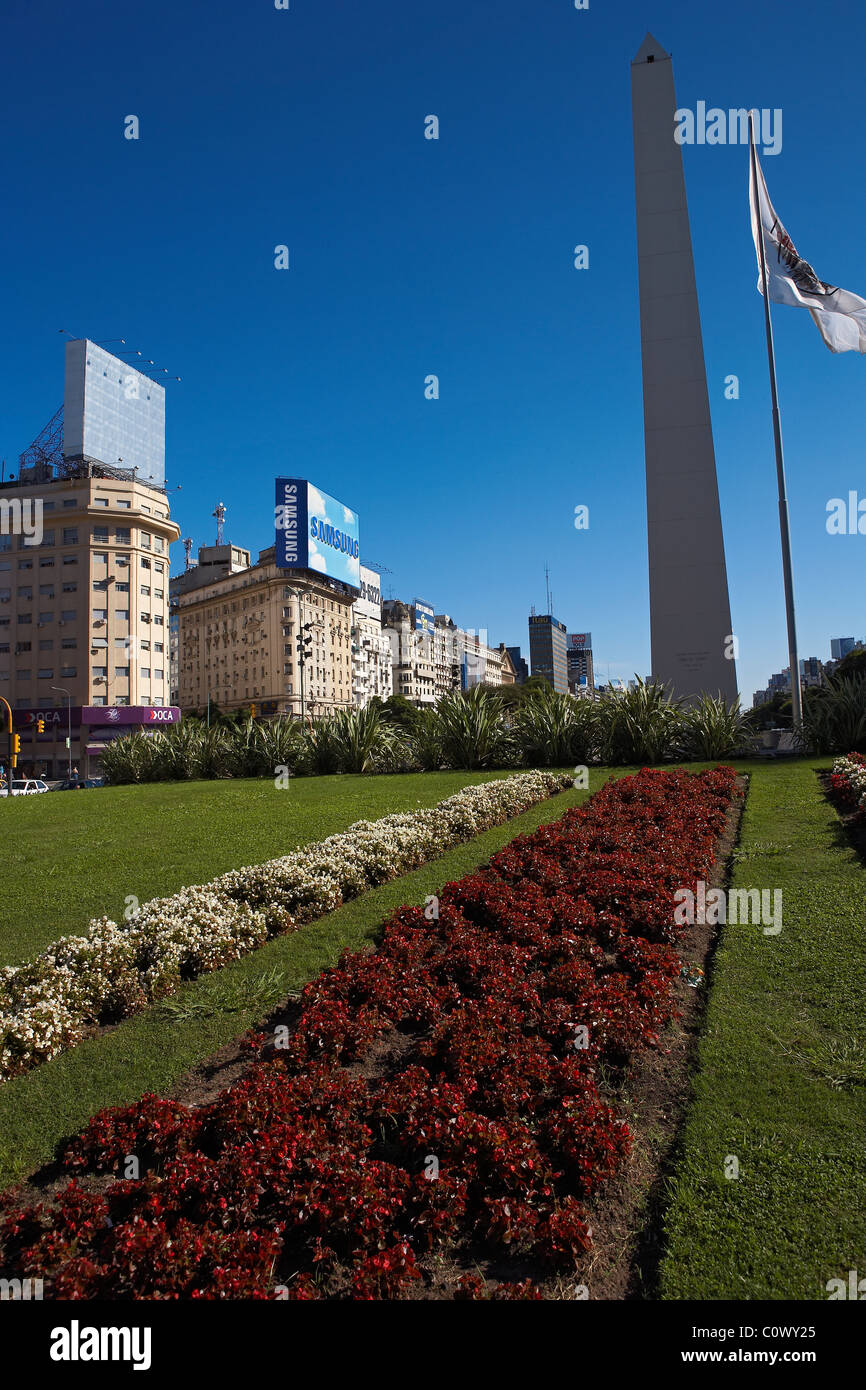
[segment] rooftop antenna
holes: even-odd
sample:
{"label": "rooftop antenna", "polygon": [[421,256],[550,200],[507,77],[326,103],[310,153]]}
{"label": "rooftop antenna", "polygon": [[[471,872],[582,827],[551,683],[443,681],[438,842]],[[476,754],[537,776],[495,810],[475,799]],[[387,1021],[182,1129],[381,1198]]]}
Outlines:
{"label": "rooftop antenna", "polygon": [[548,615],[552,615],[552,597],[550,589],[549,576],[549,568],[547,563],[545,563],[545,579],[546,587],[547,609]]}
{"label": "rooftop antenna", "polygon": [[217,536],[216,545],[221,546],[223,542],[223,529],[226,513],[226,508],[222,502],[219,502],[212,515],[217,521]]}
{"label": "rooftop antenna", "polygon": [[193,537],[188,537],[183,540],[183,544],[185,555],[185,572],[189,572],[192,567],[191,560],[191,553],[193,545]]}

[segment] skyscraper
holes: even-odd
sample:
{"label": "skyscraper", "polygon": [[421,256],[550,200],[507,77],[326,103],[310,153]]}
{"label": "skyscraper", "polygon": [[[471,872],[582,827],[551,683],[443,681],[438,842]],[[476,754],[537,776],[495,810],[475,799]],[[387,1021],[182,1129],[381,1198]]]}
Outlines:
{"label": "skyscraper", "polygon": [[631,66],[647,496],[652,677],[671,685],[675,695],[690,699],[706,692],[733,700],[737,695],[735,667],[730,655],[731,619],[707,384],[681,150],[674,137],[676,101],[670,56],[649,33]]}
{"label": "skyscraper", "polygon": [[594,668],[591,633],[567,633],[567,666],[569,691],[573,694],[587,693],[592,695],[595,689]]}
{"label": "skyscraper", "polygon": [[533,613],[529,618],[529,639],[531,672],[533,676],[542,676],[560,693],[568,693],[566,638],[566,626],[551,615],[537,615]]}

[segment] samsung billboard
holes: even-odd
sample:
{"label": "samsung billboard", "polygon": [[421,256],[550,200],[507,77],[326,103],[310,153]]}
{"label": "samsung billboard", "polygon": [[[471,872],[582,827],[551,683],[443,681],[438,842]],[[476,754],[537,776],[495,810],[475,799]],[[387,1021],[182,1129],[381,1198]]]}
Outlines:
{"label": "samsung billboard", "polygon": [[165,388],[88,339],[78,339],[66,343],[63,440],[63,454],[70,458],[83,458],[134,472],[138,479],[155,487],[163,487],[165,482]]}
{"label": "samsung billboard", "polygon": [[286,569],[306,569],[316,571],[355,589],[361,588],[358,514],[305,480],[296,478],[277,478],[275,498],[275,545],[277,566]]}

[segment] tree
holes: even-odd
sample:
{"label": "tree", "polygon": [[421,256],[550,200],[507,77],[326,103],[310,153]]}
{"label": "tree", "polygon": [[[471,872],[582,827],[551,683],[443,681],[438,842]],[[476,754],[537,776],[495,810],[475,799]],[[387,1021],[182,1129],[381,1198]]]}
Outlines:
{"label": "tree", "polygon": [[842,658],[835,669],[831,678],[833,681],[844,677],[866,673],[866,647],[856,647],[843,658]]}

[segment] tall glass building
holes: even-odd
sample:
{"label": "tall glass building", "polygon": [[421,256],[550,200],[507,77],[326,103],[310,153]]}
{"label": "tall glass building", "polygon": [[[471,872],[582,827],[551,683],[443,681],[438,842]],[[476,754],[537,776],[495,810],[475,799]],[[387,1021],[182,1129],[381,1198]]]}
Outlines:
{"label": "tall glass building", "polygon": [[551,615],[533,615],[529,616],[529,641],[531,674],[546,678],[558,693],[568,693],[568,680],[566,626]]}

